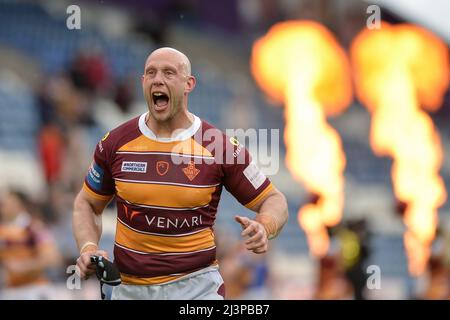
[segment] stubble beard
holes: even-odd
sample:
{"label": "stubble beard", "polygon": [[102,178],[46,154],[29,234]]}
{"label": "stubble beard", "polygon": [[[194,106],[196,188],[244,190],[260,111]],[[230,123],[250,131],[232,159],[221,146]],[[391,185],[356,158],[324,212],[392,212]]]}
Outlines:
{"label": "stubble beard", "polygon": [[149,111],[149,116],[153,118],[159,125],[167,124],[169,122],[174,119],[178,112],[182,111],[182,101],[178,102],[178,106],[173,103],[170,100],[167,113],[162,114],[158,114],[153,108],[153,102],[152,98],[149,102],[148,100],[147,103]]}

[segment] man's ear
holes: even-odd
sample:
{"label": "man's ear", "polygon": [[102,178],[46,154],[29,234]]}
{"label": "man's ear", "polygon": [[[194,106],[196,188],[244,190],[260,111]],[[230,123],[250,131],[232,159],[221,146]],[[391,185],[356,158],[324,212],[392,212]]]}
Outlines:
{"label": "man's ear", "polygon": [[195,88],[196,82],[196,78],[193,76],[187,76],[188,80],[187,78],[185,89],[185,92],[189,93]]}

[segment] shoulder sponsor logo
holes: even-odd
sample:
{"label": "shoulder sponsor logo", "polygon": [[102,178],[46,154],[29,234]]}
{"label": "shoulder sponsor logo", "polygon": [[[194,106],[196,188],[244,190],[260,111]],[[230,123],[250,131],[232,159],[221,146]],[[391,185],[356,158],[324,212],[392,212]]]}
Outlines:
{"label": "shoulder sponsor logo", "polygon": [[235,146],[239,146],[240,144],[236,137],[230,137],[229,141],[230,141],[231,144]]}
{"label": "shoulder sponsor logo", "polygon": [[109,135],[109,132],[107,132],[102,138],[99,142],[98,145],[100,153],[102,153],[104,150],[102,142],[106,140]]}
{"label": "shoulder sponsor logo", "polygon": [[101,141],[105,141],[108,137],[110,133],[111,132],[107,132],[103,137],[101,140]]}
{"label": "shoulder sponsor logo", "polygon": [[88,172],[87,179],[88,183],[93,189],[98,191],[101,190],[104,173],[103,169],[94,161],[93,160],[90,167]]}
{"label": "shoulder sponsor logo", "polygon": [[243,148],[244,147],[240,144],[239,144],[233,153],[233,155],[235,158],[239,155]]}
{"label": "shoulder sponsor logo", "polygon": [[188,165],[184,168],[182,169],[187,178],[191,181],[197,176],[200,171],[200,170],[195,167],[195,165],[194,161],[190,161]]}
{"label": "shoulder sponsor logo", "polygon": [[102,142],[101,140],[98,144],[99,149],[100,153],[102,153],[104,149],[102,143]]}
{"label": "shoulder sponsor logo", "polygon": [[146,173],[147,171],[147,162],[139,162],[127,161],[123,161],[122,163],[121,172],[127,172]]}
{"label": "shoulder sponsor logo", "polygon": [[157,161],[156,165],[156,169],[157,173],[161,176],[163,176],[168,172],[169,168],[169,163],[165,161]]}
{"label": "shoulder sponsor logo", "polygon": [[260,170],[257,165],[252,162],[247,167],[243,172],[245,176],[255,189],[258,189],[264,182],[266,178],[266,177]]}

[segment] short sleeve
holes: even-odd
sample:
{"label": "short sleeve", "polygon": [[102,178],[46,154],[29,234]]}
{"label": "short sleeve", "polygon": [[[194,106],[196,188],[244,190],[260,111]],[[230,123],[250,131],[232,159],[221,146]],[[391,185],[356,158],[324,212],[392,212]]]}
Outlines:
{"label": "short sleeve", "polygon": [[[264,175],[256,164],[252,160],[251,156],[244,146],[235,139],[233,138],[227,138],[227,142],[225,146],[225,162],[222,166],[224,177],[223,183],[226,189],[243,205],[247,207],[251,207],[259,201],[265,198],[273,188],[273,186],[269,179]],[[230,141],[234,141],[233,144],[228,143]],[[228,151],[231,147],[232,152]]]}
{"label": "short sleeve", "polygon": [[95,198],[102,200],[108,200],[115,194],[115,185],[112,176],[108,156],[111,153],[106,149],[109,147],[109,143],[104,143],[108,135],[108,133],[96,146],[93,159],[86,175],[84,182],[83,189]]}

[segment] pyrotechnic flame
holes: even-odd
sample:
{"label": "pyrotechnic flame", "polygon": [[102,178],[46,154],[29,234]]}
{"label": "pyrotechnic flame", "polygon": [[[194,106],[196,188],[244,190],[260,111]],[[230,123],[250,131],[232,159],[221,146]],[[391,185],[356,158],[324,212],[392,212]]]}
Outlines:
{"label": "pyrotechnic flame", "polygon": [[380,156],[391,156],[394,161],[391,173],[395,195],[398,199],[407,204],[404,219],[408,229],[405,234],[404,239],[409,262],[409,272],[417,276],[424,272],[430,255],[430,245],[435,236],[435,232],[438,221],[437,210],[446,200],[446,191],[442,179],[438,173],[443,160],[443,153],[439,136],[430,118],[421,108],[431,111],[437,110],[440,106],[449,81],[448,52],[446,45],[435,36],[422,28],[411,25],[401,25],[393,26],[383,23],[380,30],[363,30],[354,41],[351,50],[352,63],[354,70],[357,94],[359,98],[372,114],[371,145],[375,153]]}
{"label": "pyrotechnic flame", "polygon": [[285,104],[285,141],[287,149],[286,162],[288,168],[296,179],[303,183],[310,192],[319,196],[317,203],[305,205],[299,212],[298,219],[307,236],[311,252],[314,256],[323,256],[328,252],[329,241],[326,227],[333,226],[341,221],[344,202],[343,198],[345,158],[338,133],[326,122],[326,116],[339,114],[350,104],[352,96],[349,64],[345,53],[329,31],[318,23],[307,21],[289,21],[274,25],[267,34],[254,43],[251,62],[252,72],[258,84],[272,99]]}

